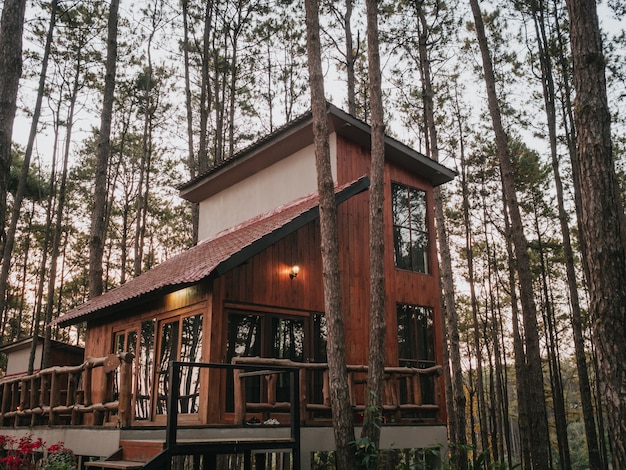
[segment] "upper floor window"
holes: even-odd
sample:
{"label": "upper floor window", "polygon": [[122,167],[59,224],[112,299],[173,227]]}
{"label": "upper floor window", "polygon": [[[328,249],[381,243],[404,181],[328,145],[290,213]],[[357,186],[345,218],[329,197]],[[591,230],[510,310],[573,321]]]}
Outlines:
{"label": "upper floor window", "polygon": [[426,193],[418,189],[393,182],[391,186],[392,196],[392,209],[395,264],[397,268],[423,273],[429,273],[429,243],[426,204]]}

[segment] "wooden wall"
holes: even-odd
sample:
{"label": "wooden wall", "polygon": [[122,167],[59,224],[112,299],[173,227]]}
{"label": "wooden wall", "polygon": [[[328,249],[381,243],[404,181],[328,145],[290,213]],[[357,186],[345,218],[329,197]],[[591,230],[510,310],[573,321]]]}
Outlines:
{"label": "wooden wall", "polygon": [[[183,295],[169,295],[149,303],[140,308],[122,312],[113,320],[90,322],[88,329],[86,356],[104,356],[111,352],[114,331],[131,322],[139,322],[145,319],[175,315],[180,310],[205,302],[203,359],[209,362],[224,362],[226,353],[226,320],[223,306],[269,309],[279,312],[297,313],[324,312],[324,306],[320,245],[319,220],[315,220],[281,240],[223,276],[200,284]],[[443,364],[439,287],[434,224],[429,224],[430,246],[430,273],[424,274],[394,269],[390,184],[395,181],[424,190],[427,196],[429,222],[433,220],[433,195],[430,183],[388,162],[385,172],[385,210],[386,310],[387,332],[386,363],[391,366],[398,365],[398,345],[396,315],[396,303],[403,303],[431,307],[434,311],[436,362]],[[339,206],[338,215],[340,249],[342,304],[346,336],[346,359],[349,364],[366,364],[369,332],[369,276],[368,191],[353,197]],[[369,173],[369,151],[338,136],[337,143],[337,176],[340,184],[355,180]],[[443,407],[439,419],[445,419],[445,401],[443,395],[443,381],[439,380],[437,401]],[[215,400],[209,402],[208,415],[214,417],[221,413],[221,408]],[[214,397],[225,392],[216,390],[216,381],[211,378],[207,393]],[[289,268],[294,264],[300,265],[300,271],[296,279],[289,278]]]}
{"label": "wooden wall", "polygon": [[[103,319],[88,322],[87,329],[87,337],[85,343],[85,357],[102,357],[107,356],[113,352],[114,333],[119,330],[131,328],[135,326],[139,329],[142,321],[153,319],[161,320],[185,314],[194,309],[198,309],[204,314],[203,321],[203,330],[207,336],[210,329],[211,316],[209,299],[211,299],[210,284],[206,281],[197,285],[166,295],[137,307],[119,311]],[[101,402],[103,397],[103,385],[105,378],[101,368],[96,368],[93,373],[94,392],[93,397],[94,402]],[[209,360],[205,349],[203,360]]]}
{"label": "wooden wall", "polygon": [[[424,306],[433,308],[435,337],[435,359],[438,364],[443,364],[443,341],[441,319],[439,274],[436,252],[436,233],[434,225],[434,212],[433,189],[429,182],[388,161],[385,166],[385,243],[386,321],[387,327],[386,350],[386,363],[391,366],[398,365],[398,349],[396,305],[400,303]],[[369,310],[369,274],[368,193],[363,193],[353,198],[340,207],[339,214],[340,241],[343,245],[343,271],[349,275],[343,277],[343,291],[347,321],[348,344],[350,348],[348,354],[350,362],[367,362],[367,344],[369,332],[368,320]],[[391,203],[391,182],[398,182],[425,191],[427,200],[427,212],[430,247],[429,274],[423,274],[395,268],[394,262]],[[338,183],[343,184],[370,173],[370,151],[342,138],[337,138],[337,165]],[[441,406],[440,419],[445,420],[444,382],[441,377],[437,386],[438,402]]]}

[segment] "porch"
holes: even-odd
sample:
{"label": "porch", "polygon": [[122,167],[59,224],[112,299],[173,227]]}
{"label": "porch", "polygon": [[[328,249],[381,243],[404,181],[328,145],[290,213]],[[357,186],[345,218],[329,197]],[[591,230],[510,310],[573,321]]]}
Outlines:
{"label": "porch", "polygon": [[[334,447],[331,418],[328,367],[321,363],[299,363],[288,360],[238,357],[230,364],[175,363],[179,369],[177,373],[170,373],[166,410],[167,423],[133,423],[132,355],[122,353],[103,358],[89,359],[81,366],[49,368],[32,375],[0,381],[1,404],[0,415],[1,433],[14,435],[30,433],[51,443],[62,441],[79,455],[99,457],[122,455],[123,446],[153,443],[173,455],[202,455],[205,459],[228,453],[240,453],[249,460],[252,454],[277,453],[284,462],[299,462],[301,468],[310,468],[311,456],[318,451],[332,451]],[[386,367],[381,447],[400,449],[446,446],[446,428],[439,416],[439,404],[434,401],[438,380],[431,380],[443,370],[439,365],[422,369],[403,367]],[[185,421],[189,398],[180,383],[181,373],[185,368],[183,376],[208,381],[228,382],[232,388],[232,403],[215,403],[222,411],[219,420],[199,425]],[[366,365],[349,365],[348,372],[351,402],[357,426],[364,410]],[[102,367],[107,389],[102,402],[93,403],[92,371]],[[127,467],[103,466],[99,468],[133,468]],[[87,463],[92,468],[98,468],[98,463]],[[143,456],[142,463],[154,456]]]}

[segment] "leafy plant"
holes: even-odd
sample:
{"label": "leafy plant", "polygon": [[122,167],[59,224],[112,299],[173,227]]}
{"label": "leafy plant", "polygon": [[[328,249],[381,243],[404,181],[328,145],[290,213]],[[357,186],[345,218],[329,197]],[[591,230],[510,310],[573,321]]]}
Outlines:
{"label": "leafy plant", "polygon": [[[371,439],[366,436],[357,439],[351,443],[354,446],[355,452],[361,463],[361,466],[366,469],[376,469],[379,455],[379,450]],[[374,426],[379,427],[382,420],[382,416],[380,410],[376,405],[368,404],[364,413],[365,419],[364,426],[367,426],[373,422]],[[373,399],[375,396],[374,392],[369,391]],[[370,400],[370,403],[375,403],[375,400]]]}
{"label": "leafy plant", "polygon": [[376,468],[378,457],[378,450],[372,441],[367,437],[362,437],[357,439],[352,443],[355,449],[355,453],[360,460],[362,467],[368,469],[372,469]]}
{"label": "leafy plant", "polygon": [[46,470],[71,470],[76,468],[74,454],[71,449],[66,448],[62,442],[60,442],[47,448],[48,456],[43,460],[44,465],[42,468]]}
{"label": "leafy plant", "polygon": [[75,457],[72,451],[68,449],[60,442],[51,446],[46,449],[44,441],[40,438],[33,440],[32,435],[23,436],[18,439],[14,437],[4,435],[0,435],[0,470],[69,470],[76,469],[75,461]]}

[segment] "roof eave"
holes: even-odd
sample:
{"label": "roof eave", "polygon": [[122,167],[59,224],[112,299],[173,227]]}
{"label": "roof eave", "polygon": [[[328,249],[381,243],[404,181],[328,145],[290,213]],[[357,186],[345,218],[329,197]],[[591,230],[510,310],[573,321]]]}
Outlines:
{"label": "roof eave", "polygon": [[[94,321],[108,316],[115,312],[122,312],[178,290],[196,284],[212,277],[217,277],[224,274],[245,262],[268,247],[312,221],[319,217],[319,206],[315,205],[314,207],[297,216],[285,224],[258,239],[221,262],[206,276],[193,282],[182,283],[166,285],[160,288],[90,312],[64,320],[61,318],[56,320],[56,324],[61,327],[67,327],[87,321]],[[352,184],[336,193],[335,197],[337,205],[362,192],[369,188],[370,181],[367,176],[363,176]]]}

